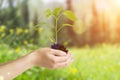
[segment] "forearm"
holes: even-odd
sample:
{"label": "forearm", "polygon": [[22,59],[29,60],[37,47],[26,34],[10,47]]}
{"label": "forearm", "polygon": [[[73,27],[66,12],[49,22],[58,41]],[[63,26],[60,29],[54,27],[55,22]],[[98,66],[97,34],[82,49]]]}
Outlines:
{"label": "forearm", "polygon": [[31,64],[31,58],[30,60],[29,56],[24,56],[14,61],[0,65],[0,78],[3,78],[3,80],[11,80],[17,76],[22,73],[26,70],[33,66],[32,62]]}

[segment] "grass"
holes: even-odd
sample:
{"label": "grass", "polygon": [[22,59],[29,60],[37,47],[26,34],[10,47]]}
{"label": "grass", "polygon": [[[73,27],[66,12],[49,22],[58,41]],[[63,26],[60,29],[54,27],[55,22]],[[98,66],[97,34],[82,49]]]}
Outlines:
{"label": "grass", "polygon": [[[50,70],[43,68],[34,67],[28,70],[22,74],[20,75],[15,79],[13,80],[120,80],[120,45],[111,45],[101,44],[103,45],[98,45],[92,48],[91,48],[88,46],[81,48],[73,48],[69,49],[73,55],[74,57],[74,62],[68,67],[63,69],[51,70]],[[16,48],[12,48],[6,45],[2,44],[0,46],[0,63],[5,62],[16,59],[17,58],[28,53],[32,50],[38,48],[33,46],[32,46],[28,48],[24,47]]]}

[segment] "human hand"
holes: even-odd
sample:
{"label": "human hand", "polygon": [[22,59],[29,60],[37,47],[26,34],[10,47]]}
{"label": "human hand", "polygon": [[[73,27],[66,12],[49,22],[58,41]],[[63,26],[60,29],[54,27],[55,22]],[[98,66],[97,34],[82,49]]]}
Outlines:
{"label": "human hand", "polygon": [[66,54],[66,53],[62,51],[49,48],[43,48],[32,52],[30,55],[30,57],[32,61],[31,63],[35,66],[43,67],[51,69],[62,68],[68,66],[72,61],[73,60],[71,54],[70,53]]}

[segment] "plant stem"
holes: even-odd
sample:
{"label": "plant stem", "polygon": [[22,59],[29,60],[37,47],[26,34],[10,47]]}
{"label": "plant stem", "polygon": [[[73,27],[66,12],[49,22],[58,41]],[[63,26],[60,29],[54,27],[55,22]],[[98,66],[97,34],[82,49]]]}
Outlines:
{"label": "plant stem", "polygon": [[58,32],[65,26],[63,26],[59,28],[57,32]]}
{"label": "plant stem", "polygon": [[59,19],[55,18],[55,42],[57,45],[58,39],[58,31],[57,28],[58,30],[58,26],[57,23],[58,25],[58,20]]}

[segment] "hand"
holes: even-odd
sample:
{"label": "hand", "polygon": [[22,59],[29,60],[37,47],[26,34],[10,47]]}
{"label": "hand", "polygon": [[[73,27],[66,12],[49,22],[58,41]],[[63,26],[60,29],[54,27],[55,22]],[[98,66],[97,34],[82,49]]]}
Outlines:
{"label": "hand", "polygon": [[21,74],[28,69],[34,66],[44,67],[46,68],[53,69],[65,67],[70,64],[71,60],[72,62],[72,58],[70,54],[71,53],[67,53],[66,55],[66,53],[62,51],[49,48],[44,48],[37,50],[32,52],[32,53],[21,57],[17,59],[7,63],[0,65],[0,77],[4,79],[5,80],[12,80],[17,76],[20,74]]}
{"label": "hand", "polygon": [[32,58],[32,64],[35,66],[43,67],[51,69],[53,69],[65,67],[71,63],[72,61],[72,57],[70,53],[66,54],[66,53],[62,51],[49,48],[44,48],[37,50],[33,52],[30,54],[30,58]]}

